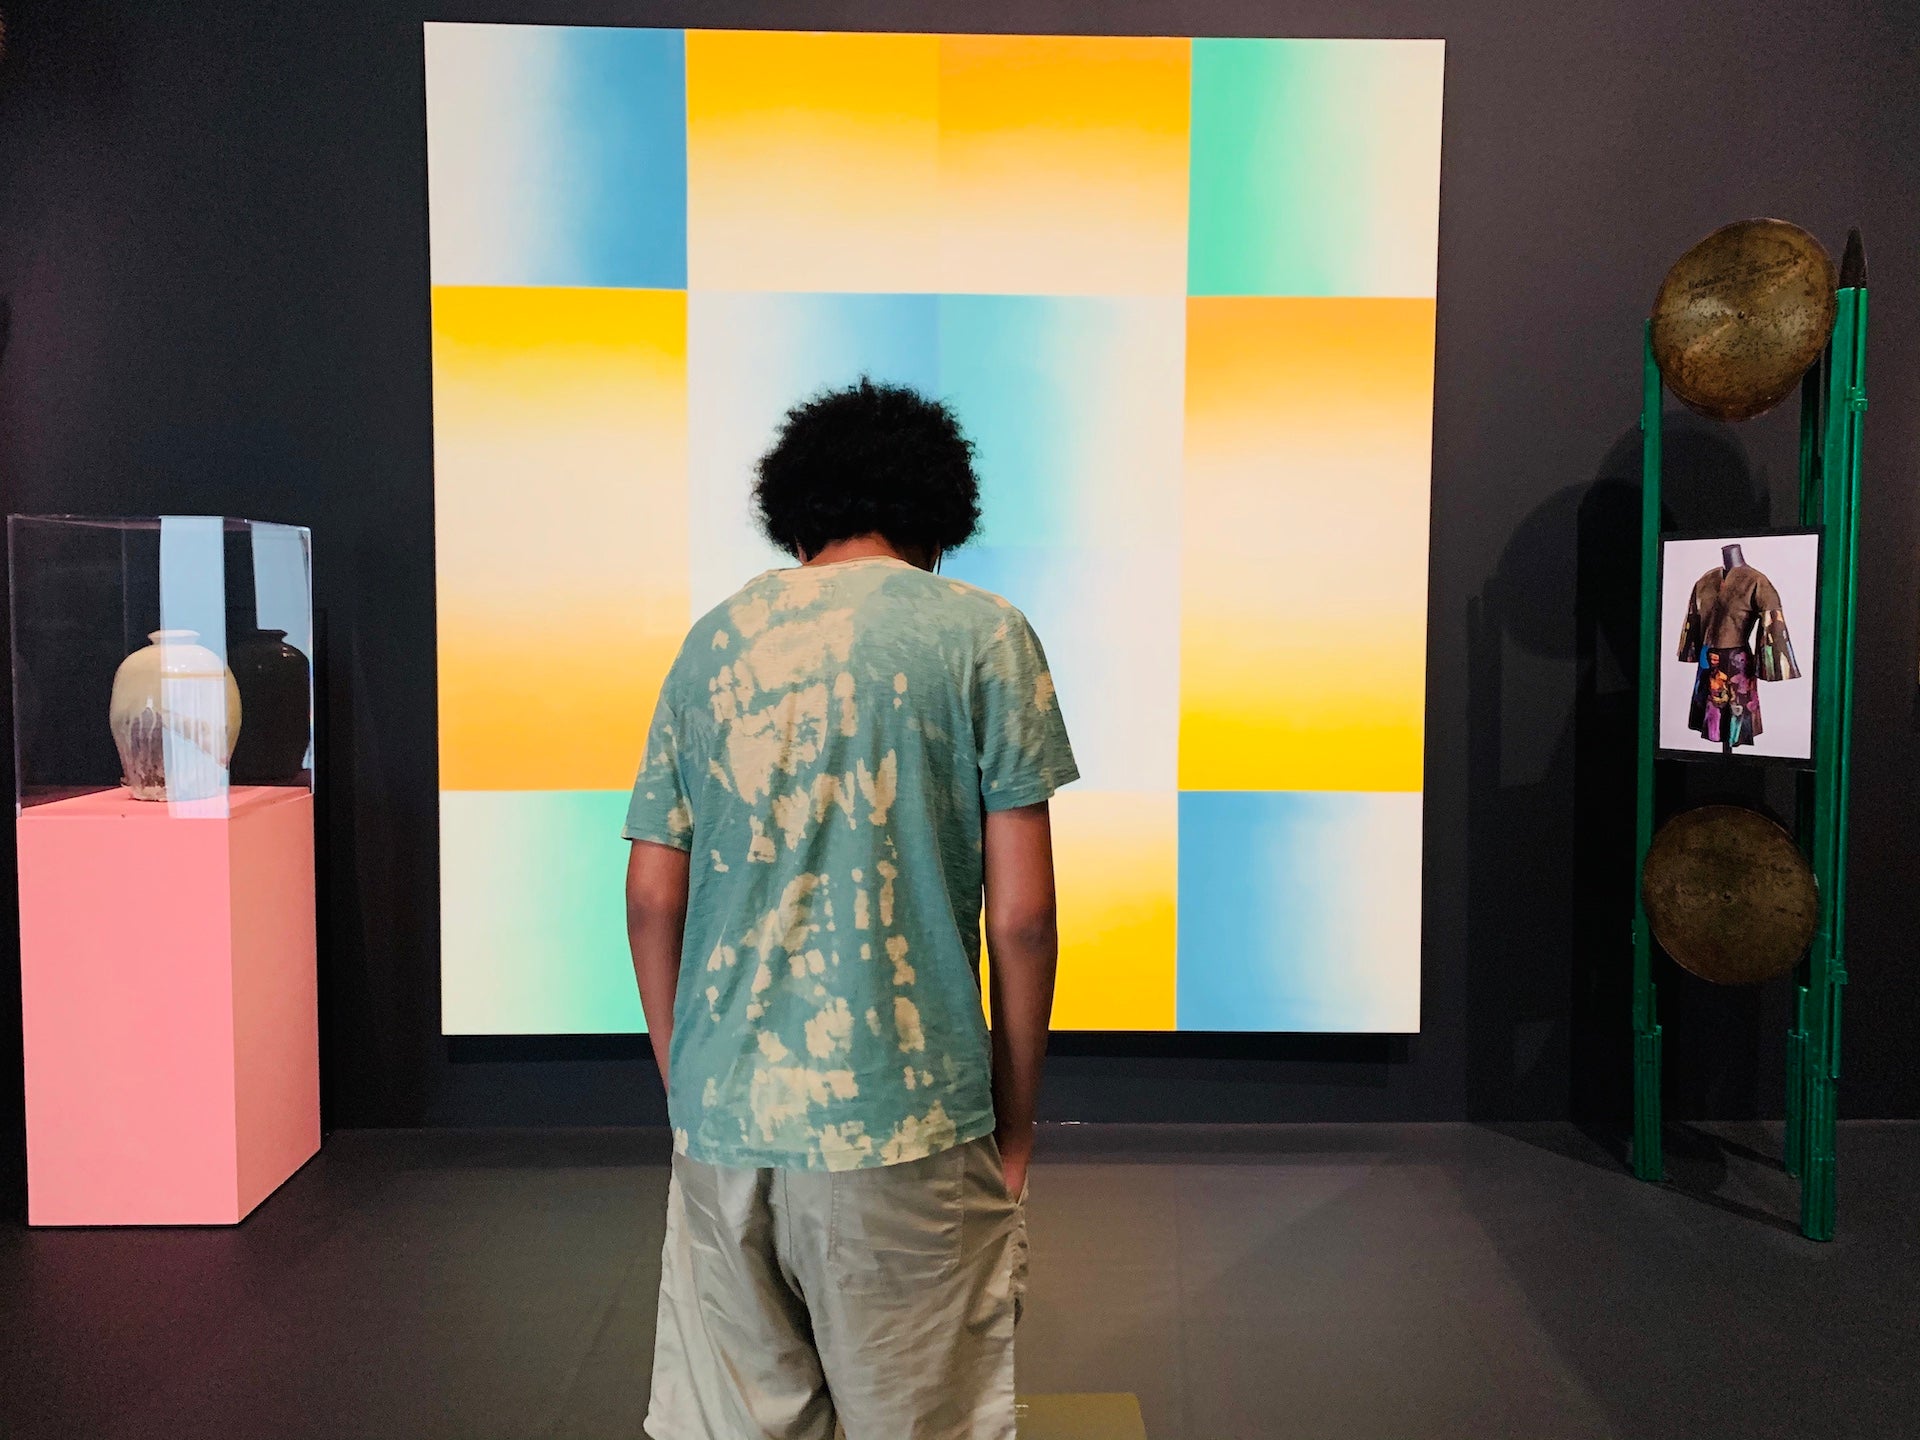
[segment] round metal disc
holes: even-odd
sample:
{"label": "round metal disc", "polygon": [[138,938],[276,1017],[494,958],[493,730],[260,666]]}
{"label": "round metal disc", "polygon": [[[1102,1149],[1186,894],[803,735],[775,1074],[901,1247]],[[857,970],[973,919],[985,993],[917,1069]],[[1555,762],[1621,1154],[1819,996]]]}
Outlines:
{"label": "round metal disc", "polygon": [[1790,969],[1806,951],[1814,931],[1819,902],[1814,874],[1793,838],[1772,819],[1738,806],[1714,805],[1680,813],[1661,826],[1649,849],[1642,877],[1643,899],[1654,938],[1677,963],[1703,979],[1724,984],[1757,984]]}
{"label": "round metal disc", "polygon": [[1688,407],[1713,418],[1736,421],[1758,415],[1788,396],[1825,346],[1835,322],[1837,274],[1832,260],[1817,238],[1800,227],[1776,219],[1752,219],[1725,226],[1704,238],[1677,261],[1662,283],[1652,311],[1652,346],[1665,382]]}

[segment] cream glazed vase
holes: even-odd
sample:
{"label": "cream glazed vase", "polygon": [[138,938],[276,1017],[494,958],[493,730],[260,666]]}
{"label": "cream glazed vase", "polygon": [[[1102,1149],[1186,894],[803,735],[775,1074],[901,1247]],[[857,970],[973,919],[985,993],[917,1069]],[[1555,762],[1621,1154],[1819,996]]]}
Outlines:
{"label": "cream glazed vase", "polygon": [[161,630],[150,633],[150,644],[126,657],[115,672],[109,720],[122,765],[124,783],[136,800],[187,801],[208,799],[224,793],[228,780],[228,766],[241,723],[241,702],[236,680],[217,655],[201,644],[194,630]]}

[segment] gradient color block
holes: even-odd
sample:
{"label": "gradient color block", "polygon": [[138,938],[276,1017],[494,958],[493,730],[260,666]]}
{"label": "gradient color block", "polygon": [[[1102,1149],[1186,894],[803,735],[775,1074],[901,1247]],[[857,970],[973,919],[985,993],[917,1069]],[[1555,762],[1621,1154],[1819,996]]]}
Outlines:
{"label": "gradient color block", "polygon": [[939,41],[938,97],[940,290],[1016,294],[1181,294],[1185,291],[1188,170],[1188,42],[1182,39],[1018,36],[946,36]]}
{"label": "gradient color block", "polygon": [[590,789],[630,786],[647,717],[687,621],[685,295],[676,291],[438,288],[434,295],[434,341],[441,783],[445,789]]}
{"label": "gradient color block", "polygon": [[1424,300],[1194,298],[1188,312],[1186,467],[1181,572],[1182,722],[1179,769],[1182,789],[1419,790],[1422,768],[1434,308]]}
{"label": "gradient color block", "polygon": [[626,942],[623,889],[628,847],[617,839],[629,796],[620,791],[443,791],[441,796],[442,952],[459,960],[442,971],[442,1030],[448,1034],[644,1032],[645,1024]]}
{"label": "gradient color block", "polygon": [[233,1224],[242,1219],[320,1147],[312,796],[304,787],[236,787],[227,817],[178,819],[167,808],[111,791],[33,806],[17,820],[29,1219],[35,1225]]}
{"label": "gradient color block", "polygon": [[1176,785],[1177,738],[1180,730],[1179,612],[1168,596],[1173,587],[1175,558],[1143,552],[1130,556],[1088,548],[968,547],[943,564],[943,572],[1007,598],[1027,615],[1044,645],[1085,788],[1104,791],[1173,791]]}
{"label": "gradient color block", "polygon": [[1437,260],[1443,48],[1441,41],[1195,39],[1192,58],[1192,178],[1188,288],[1194,295],[1433,296]]}
{"label": "gradient color block", "polygon": [[682,288],[687,279],[685,78],[682,35],[677,31],[429,23],[426,32],[432,275],[437,285],[506,285]]}
{"label": "gradient color block", "polygon": [[1419,1029],[1421,796],[1413,793],[1182,793],[1179,820],[1178,1022],[1180,1029],[1402,1032]]}
{"label": "gradient color block", "polygon": [[697,290],[904,291],[936,289],[932,274],[937,254],[936,215],[939,39],[923,35],[824,34],[695,30],[686,33],[688,283]]}
{"label": "gradient color block", "polygon": [[1178,297],[1095,298],[952,296],[939,302],[939,390],[965,419],[982,481],[980,537],[945,561],[948,573],[1008,597],[1025,611],[1043,637],[1087,789],[1124,791],[1173,789],[1178,719],[1177,558],[1167,541],[1179,528],[1184,306]]}
{"label": "gradient color block", "polygon": [[689,297],[688,388],[691,439],[686,483],[691,507],[689,541],[693,613],[703,614],[763,570],[793,563],[760,536],[750,503],[755,463],[773,442],[785,413],[795,402],[823,389],[850,384],[863,376],[938,392],[938,300],[919,295],[716,294],[696,292]]}
{"label": "gradient color block", "polygon": [[1181,297],[1111,297],[945,296],[939,304],[938,391],[960,413],[975,447],[984,522],[973,545],[1161,550],[1179,520],[1185,306]]}
{"label": "gradient color block", "polygon": [[1179,690],[1175,557],[1166,544],[1179,525],[1184,305],[1178,298],[1130,298],[725,294],[695,293],[690,299],[689,344],[692,597],[701,614],[760,570],[792,563],[760,536],[751,518],[752,471],[794,398],[869,375],[946,396],[966,418],[982,480],[983,538],[949,558],[947,570],[1021,604],[1045,637],[1087,785],[1104,789],[1173,789]]}
{"label": "gradient color block", "polygon": [[1172,1030],[1176,1022],[1175,917],[1179,797],[1172,792],[1120,794],[1073,787],[1056,796],[1051,807],[1058,898],[1062,914],[1071,918],[1063,928],[1053,1020],[1058,1029]]}

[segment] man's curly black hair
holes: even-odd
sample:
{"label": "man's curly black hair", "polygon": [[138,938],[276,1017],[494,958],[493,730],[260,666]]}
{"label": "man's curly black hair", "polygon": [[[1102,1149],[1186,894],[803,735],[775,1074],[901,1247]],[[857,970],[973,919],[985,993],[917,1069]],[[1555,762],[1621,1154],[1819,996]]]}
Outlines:
{"label": "man's curly black hair", "polygon": [[762,530],[775,545],[800,559],[836,541],[877,533],[910,557],[928,560],[969,540],[979,523],[978,480],[972,464],[973,448],[950,407],[908,388],[861,379],[857,384],[811,397],[789,411],[774,445],[758,464],[754,498]]}

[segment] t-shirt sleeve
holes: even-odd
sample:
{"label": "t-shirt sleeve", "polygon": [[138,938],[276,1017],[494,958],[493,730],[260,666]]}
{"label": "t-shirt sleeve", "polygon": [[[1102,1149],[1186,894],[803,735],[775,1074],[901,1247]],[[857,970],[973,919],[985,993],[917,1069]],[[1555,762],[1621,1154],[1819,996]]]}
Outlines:
{"label": "t-shirt sleeve", "polygon": [[984,647],[977,664],[973,709],[980,764],[980,790],[985,810],[996,811],[1040,803],[1079,776],[1044,651],[1026,618],[1010,608]]}
{"label": "t-shirt sleeve", "polygon": [[694,821],[684,774],[684,738],[668,690],[663,690],[655,711],[622,833],[627,840],[654,842],[682,850],[692,849]]}

